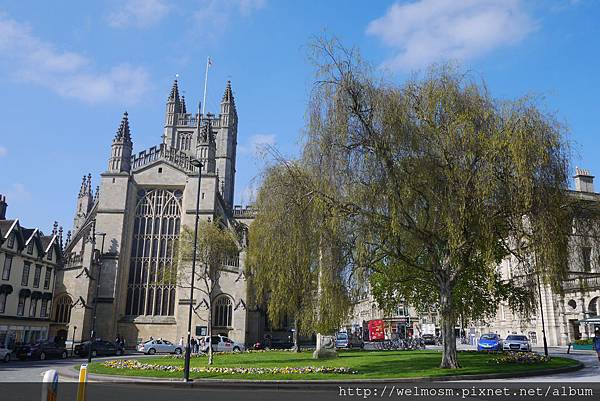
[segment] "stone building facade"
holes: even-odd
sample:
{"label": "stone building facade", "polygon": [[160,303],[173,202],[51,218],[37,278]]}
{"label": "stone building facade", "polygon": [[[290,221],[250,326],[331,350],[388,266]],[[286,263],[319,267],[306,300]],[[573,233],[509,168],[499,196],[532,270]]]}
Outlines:
{"label": "stone building facade", "polygon": [[[206,326],[208,312],[203,305],[203,295],[195,291],[194,299],[190,300],[190,286],[168,276],[176,266],[176,245],[183,227],[193,228],[196,209],[196,195],[200,191],[200,219],[219,223],[225,229],[234,231],[238,240],[239,257],[225,262],[214,303],[213,333],[222,333],[243,344],[258,336],[254,331],[259,326],[248,324],[257,314],[246,309],[247,285],[243,275],[247,226],[254,216],[252,210],[233,205],[235,177],[238,117],[231,85],[227,83],[218,115],[194,113],[188,113],[176,79],[166,102],[165,121],[160,144],[134,154],[132,134],[127,113],[123,117],[112,142],[106,171],[101,174],[99,186],[93,191],[91,176],[84,177],[77,199],[72,235],[65,247],[65,267],[61,270],[56,291],[58,299],[71,306],[69,319],[54,327],[55,331],[74,333],[75,341],[89,338],[93,322],[93,304],[97,301],[96,337],[113,340],[117,335],[123,336],[129,345],[151,336],[176,341],[187,334],[187,320],[190,301],[194,304],[192,336],[202,326]],[[193,158],[202,161],[201,183],[198,189],[198,169],[191,164]]]}
{"label": "stone building facade", "polygon": [[[593,318],[598,318],[600,310],[600,249],[595,245],[595,241],[585,241],[585,237],[574,228],[571,247],[573,253],[570,258],[569,275],[562,283],[562,292],[556,292],[546,285],[541,284],[541,307],[531,319],[524,319],[512,313],[508,305],[499,305],[495,319],[484,325],[472,327],[471,330],[479,334],[487,332],[497,332],[504,339],[506,335],[515,333],[528,335],[532,342],[542,346],[542,321],[541,310],[543,310],[545,331],[548,345],[553,346],[565,345],[577,339],[586,339],[593,336],[595,325],[584,321]],[[576,188],[569,194],[588,207],[600,207],[600,195],[594,189],[593,182],[594,178],[589,171],[577,168],[574,178]],[[516,261],[510,258],[503,261],[499,268],[504,277],[511,278]]]}
{"label": "stone building facade", "polygon": [[0,344],[13,350],[15,344],[23,343],[27,344],[48,338],[53,312],[52,306],[56,275],[62,260],[62,229],[58,230],[57,223],[50,235],[44,235],[39,229],[22,227],[18,219],[6,219],[7,204],[6,198],[0,194]]}
{"label": "stone building facade", "polygon": [[[466,324],[458,321],[456,327],[457,337],[464,333],[467,341],[473,344],[480,335],[491,332],[497,333],[503,338],[510,334],[526,334],[533,344],[539,346],[543,345],[541,310],[544,315],[544,323],[548,345],[555,346],[565,345],[578,339],[585,339],[593,335],[596,324],[584,321],[599,317],[600,307],[600,248],[589,242],[583,241],[580,235],[575,232],[572,238],[571,248],[573,253],[570,258],[569,275],[562,283],[562,292],[555,292],[547,285],[541,285],[541,309],[538,308],[535,314],[527,319],[512,313],[507,303],[498,305],[496,316],[491,321]],[[386,314],[379,308],[370,291],[366,291],[354,302],[352,315],[345,327],[349,330],[364,327],[369,320],[382,319],[386,321],[388,336],[398,331],[398,327],[408,321],[414,335],[426,332],[432,333],[431,327],[435,327],[435,333],[439,332],[439,317],[435,311],[424,314],[400,303],[397,312]],[[587,170],[577,169],[574,177],[575,189],[569,194],[591,207],[600,207],[600,194],[594,191],[593,181],[594,177]],[[514,274],[515,258],[507,258],[497,267],[504,278],[510,279]]]}

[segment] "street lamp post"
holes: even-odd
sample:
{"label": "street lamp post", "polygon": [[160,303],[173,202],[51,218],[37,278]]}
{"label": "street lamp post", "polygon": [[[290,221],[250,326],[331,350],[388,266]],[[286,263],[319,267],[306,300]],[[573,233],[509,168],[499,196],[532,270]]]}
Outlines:
{"label": "street lamp post", "polygon": [[544,314],[542,302],[541,285],[540,281],[539,274],[536,274],[538,289],[538,293],[539,297],[540,307],[542,326],[542,332],[544,348],[544,352],[546,357],[548,356],[548,349],[545,328]]}
{"label": "street lamp post", "polygon": [[[98,273],[96,279],[96,287],[94,300],[93,305],[92,324],[90,334],[90,341],[88,353],[88,363],[91,363],[92,359],[92,350],[96,335],[95,330],[97,315],[97,306],[100,287],[100,282],[102,266],[100,259],[104,253],[104,245],[106,233],[96,233],[95,228],[95,220],[92,227],[92,264],[97,263],[98,265]],[[96,250],[95,246],[96,242],[95,237],[98,236],[102,236],[101,252],[96,262]]]}
{"label": "street lamp post", "polygon": [[73,329],[72,340],[71,353],[71,357],[73,357],[74,353],[74,343],[75,335],[77,327],[78,326],[74,326]]}
{"label": "street lamp post", "polygon": [[193,311],[193,297],[195,278],[196,254],[197,250],[198,229],[199,217],[201,175],[203,165],[198,159],[194,159],[190,161],[193,166],[198,168],[198,183],[195,214],[194,239],[192,260],[191,283],[190,289],[189,310],[188,317],[187,340],[184,367],[184,381],[189,382],[192,380],[189,378],[190,372],[191,344],[192,315]]}

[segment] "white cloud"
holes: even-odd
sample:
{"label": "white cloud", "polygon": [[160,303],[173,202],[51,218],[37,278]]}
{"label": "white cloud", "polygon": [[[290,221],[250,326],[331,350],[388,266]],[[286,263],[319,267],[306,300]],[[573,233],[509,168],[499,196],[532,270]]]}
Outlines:
{"label": "white cloud", "polygon": [[244,187],[240,195],[240,204],[243,205],[248,205],[254,203],[258,194],[258,188],[254,185],[252,183]]}
{"label": "white cloud", "polygon": [[121,8],[109,14],[107,20],[110,26],[117,28],[124,28],[132,26],[139,28],[145,28],[156,24],[161,21],[164,17],[168,15],[171,10],[171,6],[164,0],[128,0],[120,4]]}
{"label": "white cloud", "polygon": [[236,2],[238,7],[241,13],[246,15],[262,8],[266,5],[266,0],[233,0],[234,5]]}
{"label": "white cloud", "polygon": [[91,61],[84,56],[74,52],[60,50],[53,44],[36,37],[28,26],[11,19],[0,13],[0,60],[10,65],[11,74],[15,79],[45,87],[62,96],[79,99],[91,103],[116,100],[128,102],[137,102],[150,87],[150,81],[149,76],[145,69],[127,64],[117,65],[104,72],[95,71]]}
{"label": "white cloud", "polygon": [[0,146],[0,157],[3,157],[7,155],[8,153],[8,149],[6,147],[2,146]]}
{"label": "white cloud", "polygon": [[233,16],[237,14],[248,16],[261,9],[266,5],[266,0],[198,0],[197,11],[193,12],[193,17],[196,27],[201,30],[204,34],[214,38],[223,32],[226,28],[228,23]]}
{"label": "white cloud", "polygon": [[248,143],[238,146],[238,150],[241,154],[250,155],[254,157],[262,157],[269,147],[274,147],[276,143],[276,136],[272,134],[255,134],[250,137]]}
{"label": "white cloud", "polygon": [[522,7],[520,0],[419,0],[404,4],[397,3],[391,6],[385,15],[368,24],[367,33],[379,38],[384,44],[396,50],[396,55],[385,62],[384,66],[393,70],[410,70],[425,67],[431,63],[450,60],[465,60],[475,58],[502,46],[513,44],[520,41],[536,28],[536,24]]}
{"label": "white cloud", "polygon": [[10,189],[5,193],[7,200],[14,202],[17,201],[21,201],[30,200],[31,196],[30,192],[26,189],[25,185],[21,183],[14,183]]}

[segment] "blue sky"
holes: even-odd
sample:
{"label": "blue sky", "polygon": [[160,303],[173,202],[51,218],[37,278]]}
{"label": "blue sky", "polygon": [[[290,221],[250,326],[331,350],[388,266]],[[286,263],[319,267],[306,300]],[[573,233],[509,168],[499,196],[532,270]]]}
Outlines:
{"label": "blue sky", "polygon": [[190,109],[201,99],[206,58],[210,55],[214,63],[209,75],[207,111],[216,112],[227,79],[231,79],[239,114],[236,203],[247,203],[263,162],[257,150],[264,143],[276,145],[286,156],[299,153],[298,139],[305,123],[305,110],[314,74],[307,56],[310,39],[324,32],[339,37],[346,46],[359,46],[364,57],[399,83],[433,62],[453,60],[486,81],[495,98],[513,98],[531,94],[543,96],[545,106],[569,127],[571,140],[575,141],[573,164],[600,174],[600,161],[597,117],[600,113],[600,2],[595,0],[453,0],[367,1],[201,0],[110,0],[94,2],[72,1],[0,1],[0,192],[8,197],[10,217],[19,217],[23,225],[37,226],[48,233],[55,219],[70,230],[81,176],[91,172],[95,186],[106,167],[112,138],[124,111],[128,110],[135,152],[159,143],[162,130],[165,101],[176,73]]}

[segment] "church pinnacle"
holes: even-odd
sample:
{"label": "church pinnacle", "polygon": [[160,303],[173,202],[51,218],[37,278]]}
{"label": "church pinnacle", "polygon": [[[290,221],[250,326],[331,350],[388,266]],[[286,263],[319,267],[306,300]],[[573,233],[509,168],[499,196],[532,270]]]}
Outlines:
{"label": "church pinnacle", "polygon": [[178,81],[176,78],[173,83],[173,84],[168,100],[171,101],[179,100]]}
{"label": "church pinnacle", "polygon": [[128,119],[128,115],[127,111],[125,111],[119,127],[117,130],[114,140],[115,141],[122,141],[129,142],[131,141],[130,130]]}
{"label": "church pinnacle", "polygon": [[231,87],[231,81],[229,80],[228,79],[226,87],[222,100],[222,102],[235,103]]}

